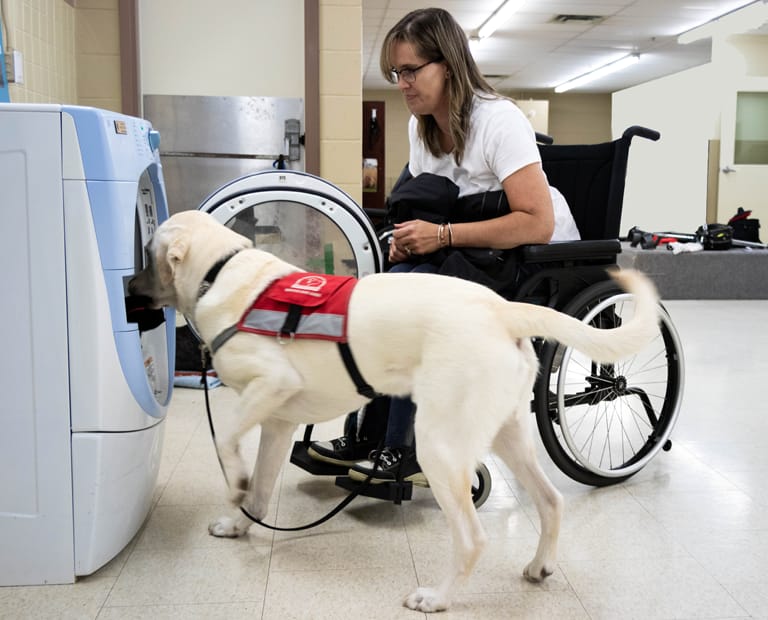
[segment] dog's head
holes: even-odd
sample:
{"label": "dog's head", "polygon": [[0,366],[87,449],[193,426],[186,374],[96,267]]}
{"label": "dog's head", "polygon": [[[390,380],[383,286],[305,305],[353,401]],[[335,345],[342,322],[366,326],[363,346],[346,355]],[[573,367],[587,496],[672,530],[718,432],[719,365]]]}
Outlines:
{"label": "dog's head", "polygon": [[157,308],[167,306],[174,307],[186,314],[191,313],[197,300],[200,285],[207,272],[216,261],[236,251],[252,247],[252,243],[246,238],[232,231],[210,215],[199,211],[183,211],[172,216],[157,228],[146,248],[147,266],[130,280],[128,286],[129,294],[146,296],[152,300],[152,306]]}

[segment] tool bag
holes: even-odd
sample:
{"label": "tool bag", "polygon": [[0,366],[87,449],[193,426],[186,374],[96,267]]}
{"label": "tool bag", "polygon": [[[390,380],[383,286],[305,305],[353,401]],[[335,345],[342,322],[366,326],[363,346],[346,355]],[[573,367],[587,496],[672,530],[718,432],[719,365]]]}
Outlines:
{"label": "tool bag", "polygon": [[695,233],[696,241],[702,244],[705,250],[726,250],[732,247],[733,233],[733,228],[729,225],[718,224],[706,224],[699,227]]}
{"label": "tool bag", "polygon": [[733,238],[739,240],[761,243],[759,236],[760,223],[758,218],[750,218],[752,211],[739,207],[736,214],[730,218],[728,223],[733,229]]}

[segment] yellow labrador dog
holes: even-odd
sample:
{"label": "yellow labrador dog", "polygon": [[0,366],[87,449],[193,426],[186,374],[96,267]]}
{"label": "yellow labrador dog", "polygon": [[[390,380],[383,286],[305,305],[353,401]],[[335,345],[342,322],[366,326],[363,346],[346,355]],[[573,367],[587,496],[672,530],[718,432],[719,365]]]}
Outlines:
{"label": "yellow labrador dog", "polygon": [[[540,581],[554,571],[563,500],[537,463],[530,422],[530,399],[538,365],[530,338],[537,336],[567,344],[602,362],[614,361],[641,349],[657,331],[657,297],[652,283],[638,272],[626,270],[613,275],[636,299],[635,317],[613,331],[596,329],[546,307],[507,301],[480,285],[456,278],[429,274],[374,274],[358,280],[350,298],[347,321],[348,344],[363,378],[380,394],[411,395],[418,408],[415,425],[418,460],[449,525],[454,547],[448,576],[436,588],[420,587],[405,599],[405,606],[428,613],[448,608],[456,586],[471,573],[486,540],[469,492],[475,467],[490,449],[502,458],[533,498],[542,524],[536,555],[523,571],[529,581]],[[281,340],[271,336],[237,332],[215,351],[212,364],[223,381],[239,393],[239,429],[221,443],[221,456],[229,481],[239,481],[239,488],[231,489],[231,497],[258,519],[263,517],[298,424],[323,422],[361,407],[367,399],[359,394],[333,342],[322,340]],[[149,245],[150,265],[130,281],[130,292],[151,297],[155,306],[173,306],[190,318],[207,345],[237,322],[268,283],[302,270],[252,246],[251,242],[200,211],[187,211],[174,215],[157,229]],[[261,427],[259,451],[250,481],[237,451],[240,437],[256,425]],[[246,534],[252,523],[238,512],[215,520],[208,528],[213,536],[236,537]]]}

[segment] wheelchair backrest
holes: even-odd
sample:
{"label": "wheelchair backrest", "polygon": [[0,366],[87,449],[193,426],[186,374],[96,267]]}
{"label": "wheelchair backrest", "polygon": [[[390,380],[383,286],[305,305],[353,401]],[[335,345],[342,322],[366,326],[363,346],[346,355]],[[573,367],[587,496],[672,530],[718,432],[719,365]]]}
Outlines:
{"label": "wheelchair backrest", "polygon": [[588,240],[618,238],[623,202],[629,147],[632,139],[635,135],[657,141],[661,135],[656,131],[634,125],[626,130],[621,137],[611,142],[586,145],[539,144],[543,168],[551,185],[557,188],[566,198],[583,239]]}

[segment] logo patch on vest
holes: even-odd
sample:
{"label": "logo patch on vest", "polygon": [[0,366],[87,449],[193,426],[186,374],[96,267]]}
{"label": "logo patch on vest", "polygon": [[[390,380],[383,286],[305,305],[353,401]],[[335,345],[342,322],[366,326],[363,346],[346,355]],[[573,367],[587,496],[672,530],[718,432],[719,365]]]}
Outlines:
{"label": "logo patch on vest", "polygon": [[357,279],[349,276],[338,276],[298,272],[282,278],[270,284],[253,303],[243,316],[237,326],[238,330],[253,333],[295,338],[310,338],[340,342],[346,342],[348,304]]}

